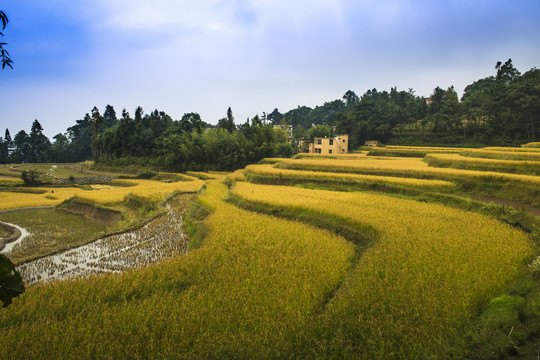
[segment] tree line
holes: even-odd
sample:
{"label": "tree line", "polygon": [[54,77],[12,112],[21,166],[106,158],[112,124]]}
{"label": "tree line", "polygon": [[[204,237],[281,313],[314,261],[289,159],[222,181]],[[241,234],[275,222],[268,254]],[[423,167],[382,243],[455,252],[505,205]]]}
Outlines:
{"label": "tree line", "polygon": [[0,163],[76,162],[92,159],[101,164],[118,165],[134,164],[161,168],[175,171],[196,170],[234,170],[268,157],[291,156],[295,150],[284,130],[262,120],[257,116],[243,124],[236,125],[231,108],[227,112],[227,116],[219,120],[217,127],[205,123],[197,113],[187,113],[179,120],[174,120],[165,112],[156,110],[146,115],[141,107],[136,108],[133,118],[125,108],[119,118],[111,105],[107,105],[102,115],[96,106],[65,133],[55,135],[52,143],[43,133],[43,129],[38,120],[34,121],[29,134],[22,130],[12,139],[8,129],[0,142]]}
{"label": "tree line", "polygon": [[416,96],[414,90],[402,91],[392,88],[388,91],[368,90],[360,97],[350,89],[342,97],[313,108],[301,106],[283,113],[277,109],[252,118],[241,124],[236,124],[230,107],[216,126],[205,123],[197,113],[187,113],[179,120],[174,120],[167,114],[158,110],[145,114],[141,107],[136,108],[133,118],[124,108],[119,118],[112,106],[107,105],[103,113],[96,107],[64,132],[55,135],[52,142],[44,135],[42,125],[35,119],[29,134],[22,130],[12,138],[8,128],[0,142],[0,163],[43,162],[76,162],[92,159],[99,163],[124,165],[137,164],[179,171],[188,170],[232,170],[260,160],[265,157],[289,156],[297,151],[296,143],[288,138],[285,125],[292,125],[294,139],[331,136],[335,133],[349,134],[349,150],[354,150],[368,140],[379,140],[386,144],[491,145],[516,145],[537,140],[537,130],[540,114],[540,70],[535,67],[521,75],[510,59],[504,63],[497,62],[494,75],[475,81],[466,87],[461,100],[453,86],[446,89],[436,87],[429,98]]}

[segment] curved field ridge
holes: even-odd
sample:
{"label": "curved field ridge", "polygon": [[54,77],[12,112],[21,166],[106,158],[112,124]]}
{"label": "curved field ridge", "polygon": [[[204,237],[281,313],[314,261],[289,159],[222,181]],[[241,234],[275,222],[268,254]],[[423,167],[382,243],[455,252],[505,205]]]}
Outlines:
{"label": "curved field ridge", "polygon": [[511,227],[481,215],[437,205],[379,195],[359,193],[340,193],[327,191],[238,183],[232,193],[246,200],[266,204],[271,207],[301,207],[339,215],[371,226],[379,231],[379,240],[363,253],[359,263],[323,313],[320,320],[319,338],[306,348],[307,358],[363,358],[367,359],[397,357],[403,358],[448,357],[448,347],[459,338],[460,328],[478,311],[479,307],[517,275],[522,263],[533,253],[527,235]]}

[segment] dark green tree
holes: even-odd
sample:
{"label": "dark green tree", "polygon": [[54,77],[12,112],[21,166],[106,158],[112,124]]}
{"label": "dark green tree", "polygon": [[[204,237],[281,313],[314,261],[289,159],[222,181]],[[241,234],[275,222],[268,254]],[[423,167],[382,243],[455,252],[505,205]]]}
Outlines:
{"label": "dark green tree", "polygon": [[346,106],[349,108],[355,105],[359,102],[359,98],[354,91],[350,90],[348,90],[342,97],[345,102]]}
{"label": "dark green tree", "polygon": [[280,113],[276,107],[272,112],[268,114],[266,118],[270,123],[275,125],[279,124],[283,116],[284,115]]}

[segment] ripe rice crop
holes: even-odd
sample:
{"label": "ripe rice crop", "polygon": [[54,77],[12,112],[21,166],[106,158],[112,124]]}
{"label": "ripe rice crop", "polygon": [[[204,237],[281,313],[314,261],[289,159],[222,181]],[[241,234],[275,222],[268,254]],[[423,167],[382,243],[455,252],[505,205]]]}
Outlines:
{"label": "ripe rice crop", "polygon": [[532,255],[531,245],[526,234],[488,217],[438,205],[363,193],[342,193],[327,191],[238,183],[232,192],[239,197],[272,207],[304,208],[339,216],[370,225],[379,230],[380,237],[373,247],[364,252],[358,264],[321,315],[320,337],[309,342],[315,348],[306,350],[305,358],[423,358],[444,358],[450,355],[445,351],[455,341],[459,341],[460,331],[467,322],[490,297],[494,296],[519,273],[523,262]]}
{"label": "ripe rice crop", "polygon": [[370,156],[385,156],[408,157],[423,157],[429,153],[458,153],[464,150],[461,148],[429,147],[402,146],[389,146],[383,147],[375,147],[371,149],[368,154]]}
{"label": "ripe rice crop", "polygon": [[531,143],[523,144],[522,147],[527,148],[540,148],[540,142],[529,142]]}
{"label": "ripe rice crop", "polygon": [[507,151],[503,151],[480,149],[474,150],[466,150],[460,153],[461,155],[475,158],[484,158],[506,160],[531,160],[536,161],[540,160],[540,152],[527,152]]}
{"label": "ripe rice crop", "polygon": [[540,152],[540,148],[530,147],[519,147],[521,148],[515,147],[486,147],[483,149],[488,150],[496,151],[509,152]]}
{"label": "ripe rice crop", "polygon": [[[198,180],[186,182],[163,183],[163,182],[148,180],[113,180],[110,188],[95,190],[84,190],[80,188],[68,187],[49,188],[45,187],[32,188],[30,189],[44,191],[44,194],[39,194],[12,192],[0,192],[0,210],[7,209],[42,206],[55,206],[68,199],[74,197],[90,200],[104,205],[118,203],[122,202],[126,195],[131,194],[154,200],[164,200],[171,192],[196,192],[202,185],[204,181]],[[134,186],[128,186],[124,186],[125,182]]]}
{"label": "ripe rice crop", "polygon": [[460,169],[464,169],[486,171],[493,171],[519,174],[540,175],[540,161],[498,160],[500,159],[471,158],[456,154],[427,154],[425,160],[430,166],[439,167],[446,167]]}
{"label": "ripe rice crop", "polygon": [[207,236],[202,247],[187,254],[135,271],[29,287],[6,311],[0,311],[0,358],[21,359],[30,357],[62,359],[87,358],[111,358],[213,359],[232,358],[253,359],[282,358],[296,351],[298,344],[295,340],[310,328],[314,315],[318,313],[345,276],[356,256],[354,246],[341,237],[326,231],[295,222],[242,210],[220,200],[227,193],[225,185],[210,182],[201,200],[214,208],[214,212],[206,219]]}
{"label": "ripe rice crop", "polygon": [[324,172],[280,169],[276,168],[271,165],[251,165],[245,168],[249,175],[250,181],[259,180],[257,181],[272,180],[293,180],[297,182],[333,182],[363,185],[382,185],[401,186],[419,189],[444,190],[452,188],[454,184],[450,182],[441,180],[431,180],[385,176]]}
{"label": "ripe rice crop", "polygon": [[334,160],[283,159],[275,166],[286,169],[363,174],[417,178],[424,179],[436,179],[454,182],[462,187],[466,191],[474,190],[482,192],[487,187],[491,196],[497,196],[534,205],[540,203],[540,177],[531,175],[513,174],[490,171],[477,171],[469,170],[431,167],[420,159],[412,158],[389,158],[385,160],[381,159],[351,160],[333,161]]}

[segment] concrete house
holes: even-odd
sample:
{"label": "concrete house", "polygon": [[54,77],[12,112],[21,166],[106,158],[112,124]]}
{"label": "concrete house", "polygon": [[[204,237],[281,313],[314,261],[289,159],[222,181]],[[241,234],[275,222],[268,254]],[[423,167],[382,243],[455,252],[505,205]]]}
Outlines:
{"label": "concrete house", "polygon": [[341,154],[348,153],[348,133],[343,135],[337,135],[334,137],[326,138],[319,138],[321,137],[314,138],[314,142],[309,144],[309,153],[322,154]]}

